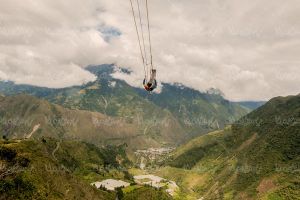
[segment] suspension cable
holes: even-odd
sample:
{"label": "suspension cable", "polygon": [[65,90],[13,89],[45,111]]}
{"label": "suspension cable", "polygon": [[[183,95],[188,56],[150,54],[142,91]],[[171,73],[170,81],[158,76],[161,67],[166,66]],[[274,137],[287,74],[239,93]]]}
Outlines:
{"label": "suspension cable", "polygon": [[151,70],[153,70],[153,62],[152,49],[151,42],[150,27],[149,13],[148,4],[148,0],[146,0],[146,6],[147,14],[148,30],[148,34],[149,38],[148,36],[149,42],[150,54]]}
{"label": "suspension cable", "polygon": [[148,62],[146,49],[144,36],[144,32],[142,22],[142,18],[140,9],[140,5],[139,0],[136,0],[137,4],[138,11],[139,17],[140,26],[142,39],[142,43],[144,51],[144,56],[146,68],[146,73],[147,71],[146,77],[148,77],[149,73],[148,66]]}
{"label": "suspension cable", "polygon": [[143,64],[145,76],[146,80],[147,78],[147,74],[146,70],[145,59],[143,55],[142,47],[141,45],[140,38],[138,30],[138,27],[136,22],[136,18],[133,6],[132,0],[130,0],[132,12],[133,17],[135,25],[135,27],[138,39],[140,51]]}
{"label": "suspension cable", "polygon": [[140,18],[139,20],[142,34],[142,38],[144,50],[144,56],[146,64],[147,66],[148,62],[146,51],[145,41],[144,36],[144,32],[143,28],[142,19],[141,13],[139,0],[136,0],[138,8],[139,14],[139,18]]}

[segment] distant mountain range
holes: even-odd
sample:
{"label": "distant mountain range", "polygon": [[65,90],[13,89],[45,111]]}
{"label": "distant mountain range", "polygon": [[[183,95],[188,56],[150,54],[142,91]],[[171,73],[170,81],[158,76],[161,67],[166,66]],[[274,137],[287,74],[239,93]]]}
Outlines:
{"label": "distant mountain range", "polygon": [[[169,145],[177,145],[194,137],[214,130],[221,129],[227,124],[231,123],[247,113],[256,106],[249,107],[228,101],[222,97],[221,92],[208,92],[202,93],[198,91],[179,84],[174,85],[163,83],[162,93],[150,95],[141,89],[130,86],[125,81],[113,78],[112,75],[115,69],[113,65],[102,65],[100,66],[91,66],[86,69],[98,77],[96,81],[88,83],[84,85],[71,87],[60,89],[53,89],[24,85],[17,85],[11,82],[0,82],[0,92],[6,96],[10,96],[20,94],[29,94],[72,110],[67,112],[78,112],[75,110],[83,110],[102,113],[109,119],[113,118],[132,127],[129,132],[126,128],[117,128],[119,133],[111,131],[106,137],[118,142],[128,141],[139,140],[130,144],[140,143],[139,147],[143,147]],[[23,101],[18,101],[18,98],[10,98],[12,102],[17,101],[20,105],[10,109],[18,109],[26,103],[30,108],[31,100],[26,100],[28,98],[23,96]],[[81,130],[81,135],[91,135]],[[131,73],[125,69],[120,69],[125,73]],[[46,107],[57,107],[50,104]],[[58,110],[64,110],[60,106]],[[32,100],[34,102],[39,100]],[[35,114],[33,110],[32,115]],[[145,139],[140,140],[141,137]]]}
{"label": "distant mountain range", "polygon": [[265,101],[240,101],[242,102],[237,102],[238,104],[247,108],[251,110],[254,110],[260,107],[266,103]]}

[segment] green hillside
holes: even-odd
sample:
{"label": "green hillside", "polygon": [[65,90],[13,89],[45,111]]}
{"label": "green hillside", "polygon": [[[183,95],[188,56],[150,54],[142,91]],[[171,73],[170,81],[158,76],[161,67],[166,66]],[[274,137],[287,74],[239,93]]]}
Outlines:
{"label": "green hillside", "polygon": [[[40,141],[0,141],[0,160],[1,164],[0,177],[0,199],[102,199],[104,200],[115,199],[115,194],[103,191],[97,190],[90,186],[91,181],[100,180],[105,178],[105,176],[117,176],[109,171],[97,171],[97,169],[105,168],[105,166],[112,166],[117,167],[120,165],[116,161],[116,155],[122,156],[112,149],[99,149],[92,145],[86,143],[74,142],[60,142],[49,138],[45,138]],[[119,176],[124,176],[125,173],[120,172]],[[59,142],[60,147],[55,150]]]}
{"label": "green hillside", "polygon": [[53,137],[63,139],[80,140],[92,143],[97,145],[114,144],[121,144],[126,143],[130,149],[145,148],[154,146],[160,146],[168,144],[173,145],[184,139],[185,135],[182,129],[171,115],[166,112],[159,112],[163,118],[164,124],[155,122],[149,123],[141,123],[135,119],[124,119],[120,117],[112,117],[100,113],[81,110],[70,109],[66,109],[61,106],[49,103],[45,100],[40,100],[34,97],[26,95],[19,95],[17,96],[0,97],[0,135],[9,138],[14,139],[30,137],[37,138],[44,136]]}
{"label": "green hillside", "polygon": [[133,184],[133,178],[126,169],[131,166],[131,162],[127,159],[125,151],[126,146],[108,146],[100,148],[88,143],[72,141],[61,141],[50,138],[42,138],[38,140],[0,140],[0,199],[13,200],[18,199],[22,200],[33,199],[76,199],[115,200],[118,195],[119,199],[134,200],[142,199],[145,200],[154,200],[158,199],[167,200],[172,199],[165,191],[156,189],[148,186],[129,186],[133,189],[119,193],[120,190],[114,191],[108,191],[104,189],[97,189],[90,185],[93,182],[111,178],[119,180],[124,180]]}
{"label": "green hillside", "polygon": [[[206,199],[271,199],[299,199],[300,193],[300,173],[299,169],[300,161],[300,95],[296,96],[280,97],[271,100],[263,106],[242,118],[233,125],[222,131],[214,132],[204,136],[199,137],[178,148],[170,160],[168,165],[173,168],[160,169],[157,173],[177,180],[183,188],[183,193],[199,198],[203,197]],[[171,169],[174,173],[168,173]],[[189,174],[193,174],[192,178]]]}
{"label": "green hillside", "polygon": [[[202,93],[198,91],[191,88],[186,87],[180,84],[175,84],[173,85],[164,83],[162,90],[159,94],[155,93],[147,98],[158,106],[168,110],[178,119],[182,126],[188,131],[190,135],[199,135],[199,133],[205,133],[209,132],[213,130],[223,129],[226,124],[230,124],[237,120],[248,112],[248,109],[242,107],[238,104],[229,101],[225,99],[221,94],[216,92],[212,93],[213,89],[210,90],[210,92]],[[140,91],[141,95],[146,96],[144,92]]]}

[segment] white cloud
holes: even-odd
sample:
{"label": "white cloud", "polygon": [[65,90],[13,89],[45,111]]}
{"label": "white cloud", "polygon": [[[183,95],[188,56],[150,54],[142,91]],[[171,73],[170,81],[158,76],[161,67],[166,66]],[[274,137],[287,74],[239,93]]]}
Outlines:
{"label": "white cloud", "polygon": [[[205,90],[212,87],[216,87],[222,90],[229,99],[236,100],[251,100],[268,99],[274,96],[281,95],[295,94],[300,92],[300,60],[299,56],[300,46],[300,28],[299,15],[300,3],[295,0],[290,0],[288,4],[280,0],[255,0],[246,2],[238,0],[210,0],[206,1],[192,0],[149,0],[153,47],[154,63],[158,71],[158,80],[171,83],[179,82],[199,90]],[[116,73],[116,77],[124,79],[131,85],[139,86],[144,78],[142,65],[130,8],[129,1],[105,0],[69,0],[59,1],[45,0],[41,1],[35,0],[12,0],[8,1],[0,0],[0,79],[35,85],[53,87],[62,87],[81,84],[87,81],[94,80],[94,76],[84,70],[85,66],[92,64],[114,63],[120,66],[129,67],[134,73],[130,76]]]}

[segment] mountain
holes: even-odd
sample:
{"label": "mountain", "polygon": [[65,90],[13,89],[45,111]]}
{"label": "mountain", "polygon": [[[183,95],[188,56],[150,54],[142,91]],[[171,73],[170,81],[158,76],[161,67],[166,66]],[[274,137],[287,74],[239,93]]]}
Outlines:
{"label": "mountain", "polygon": [[191,88],[186,87],[183,85],[178,83],[173,85],[169,84],[163,83],[163,87],[160,93],[155,93],[147,97],[147,94],[143,90],[139,90],[140,95],[148,98],[152,102],[156,105],[171,112],[185,129],[188,130],[190,135],[194,136],[200,133],[206,133],[213,130],[220,129],[224,128],[226,124],[230,124],[238,119],[242,116],[246,114],[246,109],[223,98],[220,92],[212,92],[212,89],[205,93],[200,92]]}
{"label": "mountain", "polygon": [[[116,167],[120,166],[116,159],[117,156],[125,156],[118,154],[117,148],[113,149],[100,149],[90,144],[79,142],[70,142],[54,140],[50,138],[44,138],[40,140],[6,141],[0,141],[0,161],[1,165],[0,174],[0,199],[5,199],[9,200],[18,199],[90,199],[115,200],[115,194],[93,188],[88,181],[102,179],[106,176],[111,176],[109,171],[99,171],[110,165]],[[124,177],[124,173],[120,172],[120,176]]]}
{"label": "mountain", "polygon": [[16,96],[0,97],[0,135],[10,139],[36,138],[47,137],[51,137],[59,139],[76,140],[84,141],[92,143],[98,146],[109,144],[122,144],[126,143],[130,149],[145,148],[166,145],[172,145],[177,144],[178,140],[182,140],[184,133],[180,126],[168,111],[157,112],[157,116],[166,123],[165,124],[152,122],[147,124],[131,118],[125,118],[108,116],[104,114],[84,110],[68,109],[58,105],[52,104],[45,100],[41,100],[35,97],[27,95],[18,95]]}
{"label": "mountain", "polygon": [[191,195],[195,198],[214,199],[271,199],[299,199],[300,193],[300,173],[299,169],[300,163],[300,95],[297,96],[279,97],[272,99],[268,102],[254,111],[245,116],[232,125],[222,130],[213,132],[203,136],[198,137],[179,147],[173,154],[166,167],[162,168],[157,171],[158,174],[177,181],[182,188],[183,197]]}
{"label": "mountain", "polygon": [[[128,85],[125,81],[113,78],[113,74],[116,68],[112,65],[102,65],[100,66],[90,66],[86,68],[98,77],[96,81],[88,83],[84,85],[60,89],[55,89],[43,88],[25,85],[17,85],[11,82],[0,82],[0,92],[7,96],[25,93],[41,98],[45,99],[51,102],[73,110],[84,110],[102,113],[111,117],[117,117],[127,121],[138,121],[143,130],[138,133],[139,134],[144,131],[150,131],[153,139],[165,134],[177,140],[174,144],[179,144],[192,138],[200,134],[203,134],[214,130],[223,128],[226,124],[231,123],[247,113],[250,110],[238,104],[231,102],[223,98],[221,92],[216,92],[216,90],[209,90],[212,92],[206,92],[202,93],[198,91],[179,84],[163,84],[162,92],[158,94],[155,93],[151,95],[140,89]],[[160,127],[173,126],[173,130],[169,129],[166,133],[162,133]],[[131,72],[125,69],[118,69],[125,73],[130,74]]]}
{"label": "mountain", "polygon": [[167,200],[172,199],[166,192],[150,187],[142,186],[125,188],[129,191],[120,192],[116,191],[108,191],[104,189],[97,189],[90,184],[96,181],[100,181],[106,179],[119,179],[124,180],[129,183],[134,183],[133,177],[128,173],[127,169],[131,164],[128,160],[125,153],[125,145],[117,146],[108,146],[99,148],[91,144],[77,141],[56,140],[52,138],[43,137],[39,139],[21,140],[0,140],[0,199],[10,200],[21,199],[46,199],[44,200],[71,199],[106,200],[124,199],[129,200],[137,199],[150,200],[158,199]]}

